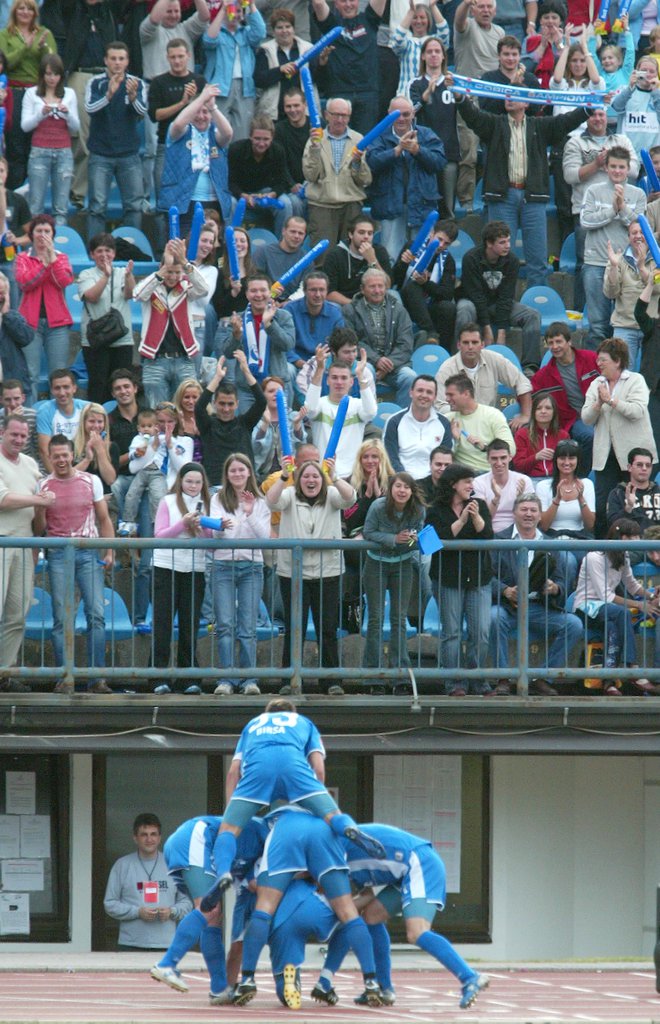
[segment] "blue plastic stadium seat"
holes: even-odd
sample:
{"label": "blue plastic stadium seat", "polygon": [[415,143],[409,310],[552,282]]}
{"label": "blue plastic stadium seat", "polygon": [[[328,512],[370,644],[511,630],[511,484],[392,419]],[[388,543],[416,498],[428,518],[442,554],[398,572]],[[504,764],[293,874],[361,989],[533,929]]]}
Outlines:
{"label": "blue plastic stadium seat", "polygon": [[576,269],[576,247],[575,234],[572,233],[567,236],[562,245],[560,254],[559,271],[574,274]]}
{"label": "blue plastic stadium seat", "polygon": [[54,241],[55,250],[65,253],[68,257],[75,275],[92,265],[92,261],[88,254],[84,240],[75,229],[66,225],[56,225]]}
{"label": "blue plastic stadium seat", "polygon": [[535,286],[527,289],[520,298],[520,303],[537,311],[541,319],[541,327],[543,331],[554,321],[566,322],[567,312],[563,301],[555,290],[547,286]]}
{"label": "blue plastic stadium seat", "polygon": [[430,344],[424,344],[414,351],[412,357],[412,367],[416,374],[428,374],[434,377],[444,362],[450,357],[449,352],[441,346]]}
{"label": "blue plastic stadium seat", "polygon": [[457,237],[451,244],[449,249],[456,263],[456,274],[457,278],[461,278],[463,256],[467,252],[475,247],[475,243],[471,236],[463,230],[459,229]]}
{"label": "blue plastic stadium seat", "polygon": [[401,407],[397,404],[393,402],[378,402],[377,411],[376,415],[372,421],[373,425],[384,431],[387,421],[389,417],[401,411]]}

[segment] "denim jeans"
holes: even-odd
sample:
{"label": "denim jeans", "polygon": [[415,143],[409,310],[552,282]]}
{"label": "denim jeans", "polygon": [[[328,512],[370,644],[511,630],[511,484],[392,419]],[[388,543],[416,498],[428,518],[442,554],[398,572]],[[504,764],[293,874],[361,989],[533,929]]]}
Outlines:
{"label": "denim jeans", "polygon": [[[529,601],[528,606],[529,637],[539,639],[547,639],[549,646],[546,663],[547,667],[559,668],[567,665],[569,656],[574,646],[583,636],[583,628],[581,620],[575,615],[553,609],[538,601]],[[489,645],[492,664],[499,669],[509,665],[508,640],[517,625],[517,611],[502,603],[491,608],[491,620]]]}
{"label": "denim jeans", "polygon": [[629,370],[638,372],[639,369],[637,364],[640,356],[643,335],[641,329],[617,327],[613,326],[610,330],[614,336],[620,338],[626,342],[629,352]]}
{"label": "denim jeans", "polygon": [[408,224],[407,214],[404,213],[394,218],[381,220],[381,243],[387,251],[393,266],[395,264],[402,249],[407,240]]}
{"label": "denim jeans", "polygon": [[515,241],[519,227],[522,234],[523,251],[525,256],[527,286],[545,285],[548,270],[547,261],[547,225],[546,221],[547,209],[546,204],[541,202],[526,202],[524,190],[509,188],[505,200],[487,204],[488,221],[503,221],[510,226],[512,245]]}
{"label": "denim jeans", "polygon": [[582,279],[584,289],[589,326],[588,331],[588,341],[583,347],[596,350],[601,341],[609,337],[611,332],[610,321],[613,309],[613,302],[603,294],[604,267],[587,264],[583,264]]}
{"label": "denim jeans", "polygon": [[45,351],[49,373],[56,369],[66,368],[69,364],[70,339],[68,326],[49,327],[46,318],[40,318],[33,339],[23,350],[26,359],[31,380],[32,394],[32,402],[36,402],[38,395],[38,384],[40,375],[42,351]]}
{"label": "denim jeans", "polygon": [[154,359],[142,359],[142,380],[148,405],[153,409],[159,403],[171,400],[178,386],[183,380],[195,378],[196,371],[194,361],[186,357],[167,358],[163,356],[159,356]]}
{"label": "denim jeans", "polygon": [[[151,598],[152,570],[152,549],[141,548],[134,582],[133,605],[133,612],[132,616],[134,624],[145,622]],[[132,474],[122,475],[118,476],[111,487],[118,509],[118,518],[123,520],[124,497],[133,479]],[[140,503],[138,519],[138,531],[140,537],[153,537],[153,527],[149,509],[148,494],[144,494]]]}
{"label": "denim jeans", "polygon": [[[219,668],[226,670],[236,667],[235,646],[237,640],[239,648],[238,667],[247,668],[256,666],[256,627],[263,582],[263,563],[247,560],[226,561],[215,560],[212,572]],[[221,679],[242,693],[247,683],[257,681],[249,678],[236,679],[227,674]]]}
{"label": "denim jeans", "polygon": [[[79,588],[87,622],[87,667],[105,666],[104,576],[103,567],[99,564],[100,550],[76,550],[75,555],[75,583]],[[67,579],[68,564],[65,560],[65,549],[48,549],[47,554],[53,613],[53,624],[52,639],[55,664],[59,666],[64,663],[64,647],[63,640],[65,591],[69,583]]]}
{"label": "denim jeans", "polygon": [[586,476],[591,472],[593,447],[594,427],[584,422],[579,415],[569,431],[571,437],[579,442],[581,451],[580,460],[580,468],[582,476]]}
{"label": "denim jeans", "polygon": [[[439,588],[439,608],[442,627],[442,665],[446,668],[457,668],[461,666],[461,635],[464,615],[467,623],[466,657],[462,667],[470,669],[484,668],[487,663],[490,628],[490,613],[492,597],[490,584],[479,587],[449,587],[443,584]],[[478,680],[460,681],[447,679],[444,684],[446,694],[450,695],[459,685],[468,693],[488,693],[490,688],[487,683]]]}
{"label": "denim jeans", "polygon": [[406,639],[406,617],[412,582],[412,564],[410,558],[389,562],[367,557],[363,577],[363,586],[367,601],[368,619],[366,642],[363,657],[363,667],[382,667],[385,662],[383,651],[383,620],[386,591],[390,592],[390,620],[391,630],[388,655],[389,668],[407,668],[410,664]]}
{"label": "denim jeans", "polygon": [[112,177],[116,178],[123,205],[122,223],[127,226],[141,228],[143,193],[142,166],[139,154],[111,158],[90,152],[89,159],[88,174],[89,209],[88,216],[88,239],[105,230],[106,224],[107,201],[110,190]]}
{"label": "denim jeans", "polygon": [[606,637],[606,656],[604,662],[605,667],[629,666],[637,664],[636,645],[632,613],[628,608],[612,603],[605,603],[599,608],[595,617],[584,617],[587,639],[595,639],[592,633],[597,632],[601,637]]}
{"label": "denim jeans", "polygon": [[70,190],[73,177],[73,155],[70,147],[53,149],[32,146],[28,164],[29,196],[31,209],[37,212],[44,212],[47,187],[50,181],[52,188],[52,209],[57,224],[66,224]]}

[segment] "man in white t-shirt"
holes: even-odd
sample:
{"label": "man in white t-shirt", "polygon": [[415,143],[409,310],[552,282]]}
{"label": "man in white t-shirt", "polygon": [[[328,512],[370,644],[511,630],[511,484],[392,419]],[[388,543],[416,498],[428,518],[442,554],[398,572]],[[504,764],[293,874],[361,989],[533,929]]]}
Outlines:
{"label": "man in white t-shirt", "polygon": [[77,380],[75,374],[67,369],[56,369],[49,374],[50,393],[52,397],[39,408],[37,415],[37,426],[39,458],[48,471],[52,471],[49,455],[49,442],[52,436],[59,434],[73,440],[78,428],[82,411],[87,403],[74,397],[77,391]]}
{"label": "man in white t-shirt", "polygon": [[[0,447],[0,534],[4,537],[29,537],[33,535],[33,520],[35,507],[48,507],[54,500],[54,495],[49,491],[38,492],[40,473],[35,460],[23,453],[29,439],[29,425],[24,416],[10,414],[6,417]],[[32,600],[34,564],[31,550],[26,548],[0,548],[0,665],[7,668],[16,662],[23,637],[26,617]],[[30,692],[30,686],[18,680],[3,677],[0,681],[0,692]]]}
{"label": "man in white t-shirt", "polygon": [[[327,358],[330,353],[328,346],[320,344],[316,350],[316,370],[308,389],[305,406],[311,425],[312,442],[324,455],[342,397],[349,395],[353,385],[353,375],[350,367],[340,362],[333,362],[327,372],[328,395],[321,396],[321,386]],[[373,378],[367,371],[367,355],[365,349],[361,347],[355,375],[360,386],[360,398],[350,397],[344,424],[340,435],[335,457],[335,469],[338,477],[348,478],[352,472],[356,453],[363,440],[365,427],[375,416],[377,409]]]}
{"label": "man in white t-shirt", "polygon": [[503,530],[512,525],[514,520],[513,514],[515,501],[522,493],[534,493],[534,487],[529,477],[524,474],[510,470],[511,456],[509,445],[504,439],[496,438],[488,444],[486,451],[488,462],[491,468],[490,472],[476,477],[474,483],[474,494],[488,503],[495,533]]}

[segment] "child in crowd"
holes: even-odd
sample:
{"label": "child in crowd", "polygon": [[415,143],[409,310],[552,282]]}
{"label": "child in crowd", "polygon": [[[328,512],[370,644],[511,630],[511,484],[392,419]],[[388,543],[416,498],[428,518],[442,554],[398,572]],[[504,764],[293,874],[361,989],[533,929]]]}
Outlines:
{"label": "child in crowd", "polygon": [[[622,28],[618,45],[612,44],[606,44],[597,50],[596,36],[591,36],[588,43],[595,65],[605,84],[606,91],[610,93],[618,92],[627,86],[634,67],[635,55],[635,44],[633,35],[628,26],[628,16],[624,15],[621,19]],[[615,127],[617,119],[617,115],[610,105],[607,109],[608,124]]]}
{"label": "child in crowd", "polygon": [[177,409],[172,403],[159,403],[155,410],[142,410],[138,415],[138,433],[133,439],[129,448],[129,470],[135,477],[129,486],[124,501],[124,519],[118,523],[118,536],[132,536],[138,533],[137,521],[140,502],[144,493],[148,492],[151,522],[155,522],[159,503],[175,481],[178,470],[186,463],[192,461],[193,449],[192,438],[178,434],[179,430]]}

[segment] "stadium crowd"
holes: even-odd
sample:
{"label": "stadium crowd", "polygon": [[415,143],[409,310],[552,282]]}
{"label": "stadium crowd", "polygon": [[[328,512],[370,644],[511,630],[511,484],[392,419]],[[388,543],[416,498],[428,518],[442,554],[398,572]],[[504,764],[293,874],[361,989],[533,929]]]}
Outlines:
{"label": "stadium crowd", "polygon": [[[339,668],[338,630],[366,633],[363,666],[401,668],[394,693],[409,692],[407,629],[423,630],[429,602],[438,606],[447,695],[510,693],[511,680],[486,674],[509,665],[508,643],[517,618],[519,572],[508,550],[469,549],[471,540],[660,538],[658,297],[653,233],[660,227],[660,44],[656,0],[594,25],[583,0],[467,0],[418,4],[401,0],[312,0],[274,9],[255,2],[157,0],[127,6],[104,0],[17,0],[0,14],[0,103],[6,115],[0,174],[0,353],[1,364],[0,533],[5,537],[43,537],[53,611],[54,664],[63,665],[65,556],[48,537],[222,538],[232,547],[142,550],[135,568],[133,626],[152,633],[151,666],[167,668],[177,616],[177,669],[197,667],[196,641],[202,620],[212,626],[217,644],[217,695],[260,693],[257,680],[232,674],[257,664],[257,625],[266,618],[282,632],[282,668],[291,660],[291,593],[297,563],[290,550],[260,550],[259,539],[372,541],[363,555],[304,547],[302,561],[303,621],[312,613],[322,668]],[[529,634],[548,641],[547,668],[565,667],[580,644],[602,641],[604,667],[632,669],[633,692],[660,695],[660,684],[639,673],[635,625],[660,621],[660,599],[627,552],[562,550],[529,553]],[[17,665],[35,580],[30,550],[0,548],[1,667]],[[75,551],[75,576],[87,623],[87,666],[103,670],[106,654],[104,573],[111,579],[117,549]],[[549,283],[549,234],[573,254],[571,317]],[[87,253],[74,255],[75,225],[86,225]],[[660,626],[646,658],[648,667],[660,668]],[[0,691],[29,691],[29,684],[6,674]],[[327,245],[303,272],[298,263],[319,241]],[[417,539],[428,526],[440,546],[430,552]],[[554,695],[542,669],[531,691]],[[459,669],[485,669],[484,679],[465,681]],[[343,693],[338,679],[319,683],[330,696]],[[104,678],[94,678],[89,692],[112,693]],[[443,539],[467,542],[464,550],[440,550]],[[172,687],[199,694],[180,672]],[[312,45],[333,28],[340,34],[315,51]],[[386,113],[386,129],[359,144]],[[607,679],[603,691],[619,696],[622,683]],[[537,289],[557,318],[543,317]],[[170,684],[157,677],[154,692],[170,693]]]}

